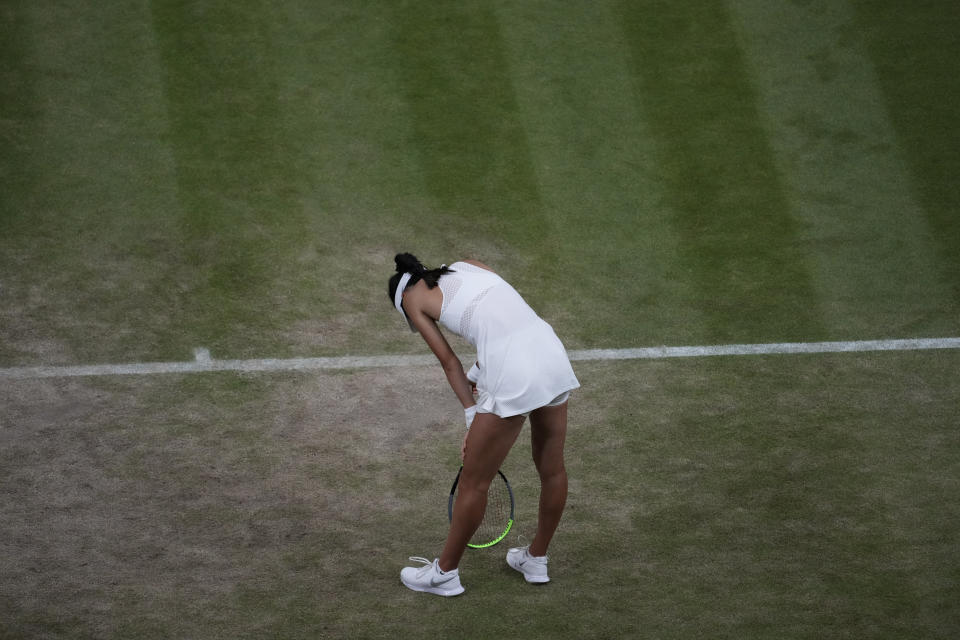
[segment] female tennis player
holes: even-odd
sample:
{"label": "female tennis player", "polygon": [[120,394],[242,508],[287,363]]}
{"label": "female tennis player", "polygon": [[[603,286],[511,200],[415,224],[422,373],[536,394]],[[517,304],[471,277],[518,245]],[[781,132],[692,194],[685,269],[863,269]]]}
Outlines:
{"label": "female tennis player", "polygon": [[[429,271],[413,255],[406,253],[395,256],[397,273],[388,280],[388,295],[414,332],[419,332],[442,366],[452,390],[464,408],[467,430],[461,450],[463,461],[459,489],[446,542],[440,556],[432,562],[417,557],[425,566],[403,568],[400,579],[409,589],[451,597],[463,592],[457,567],[470,539],[484,517],[488,488],[518,436],[527,413],[530,417],[533,459],[541,481],[537,532],[529,546],[508,550],[507,563],[532,583],[548,583],[547,549],[559,523],[567,498],[567,479],[563,455],[567,423],[567,401],[570,391],[579,386],[563,346],[551,327],[530,308],[515,289],[483,263],[467,259]],[[477,350],[477,362],[467,374],[437,324],[473,343]]]}

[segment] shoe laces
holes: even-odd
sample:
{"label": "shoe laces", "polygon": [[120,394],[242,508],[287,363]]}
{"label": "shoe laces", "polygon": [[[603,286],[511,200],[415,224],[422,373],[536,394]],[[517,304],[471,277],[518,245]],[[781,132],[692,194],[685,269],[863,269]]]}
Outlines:
{"label": "shoe laces", "polygon": [[[525,557],[529,557],[531,559],[535,559],[539,557],[531,555],[529,551],[529,547],[531,543],[521,534],[517,534],[517,541],[518,547],[516,547],[516,550],[522,553]],[[548,556],[544,556],[545,559]]]}
{"label": "shoe laces", "polygon": [[512,551],[521,552],[525,554],[528,553],[528,550],[530,542],[521,534],[517,534],[516,541],[517,546],[510,549]]}
{"label": "shoe laces", "polygon": [[427,565],[418,569],[417,572],[418,577],[422,576],[426,573],[433,569],[434,565],[436,561],[432,561],[422,557],[413,556],[409,557],[410,561],[421,563]]}

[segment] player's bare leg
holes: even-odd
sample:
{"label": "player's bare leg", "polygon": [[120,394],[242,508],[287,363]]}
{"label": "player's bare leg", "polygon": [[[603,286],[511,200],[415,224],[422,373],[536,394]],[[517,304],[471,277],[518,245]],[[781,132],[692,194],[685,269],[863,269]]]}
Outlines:
{"label": "player's bare leg", "polygon": [[533,459],[539,475],[541,484],[537,532],[529,547],[529,553],[533,556],[545,556],[549,545],[560,522],[567,498],[568,488],[568,481],[564,463],[564,449],[567,426],[567,402],[562,405],[537,409],[531,413],[531,438]]}
{"label": "player's bare leg", "polygon": [[457,568],[470,539],[482,521],[486,506],[487,492],[491,483],[518,436],[524,422],[524,416],[501,418],[493,414],[479,413],[474,420],[468,436],[463,466],[458,487],[458,497],[455,503],[450,528],[444,548],[439,558],[439,567],[443,572]]}

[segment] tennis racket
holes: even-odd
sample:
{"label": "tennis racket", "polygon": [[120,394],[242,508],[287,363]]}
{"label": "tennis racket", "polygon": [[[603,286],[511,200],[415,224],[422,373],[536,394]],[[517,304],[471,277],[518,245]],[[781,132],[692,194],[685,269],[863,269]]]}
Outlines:
{"label": "tennis racket", "polygon": [[[467,545],[472,548],[486,548],[495,545],[507,536],[514,522],[514,497],[511,486],[502,472],[498,471],[489,488],[486,510],[482,522]],[[448,503],[448,516],[451,521],[457,495],[457,489],[462,470],[461,466],[451,488]]]}

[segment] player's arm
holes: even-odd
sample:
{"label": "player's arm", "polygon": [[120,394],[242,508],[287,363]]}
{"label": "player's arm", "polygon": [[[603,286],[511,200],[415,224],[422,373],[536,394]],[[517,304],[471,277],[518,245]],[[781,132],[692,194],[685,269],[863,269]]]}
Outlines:
{"label": "player's arm", "polygon": [[472,392],[471,385],[464,372],[462,364],[436,324],[434,320],[421,311],[417,310],[410,315],[411,321],[439,361],[450,385],[456,396],[465,409],[474,405],[475,401]]}

